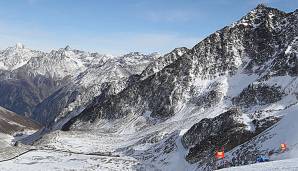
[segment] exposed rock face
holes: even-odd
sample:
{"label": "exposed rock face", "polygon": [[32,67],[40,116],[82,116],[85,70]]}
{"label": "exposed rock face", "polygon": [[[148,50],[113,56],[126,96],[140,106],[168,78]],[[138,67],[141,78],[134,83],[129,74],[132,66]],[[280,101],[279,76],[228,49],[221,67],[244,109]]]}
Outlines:
{"label": "exposed rock face", "polygon": [[251,84],[241,92],[238,97],[233,98],[234,105],[235,104],[240,106],[249,107],[257,105],[263,105],[273,103],[278,101],[282,99],[283,93],[280,87],[269,86],[265,84]]}
{"label": "exposed rock face", "polygon": [[45,77],[41,75],[38,75],[33,77],[29,76],[18,76],[13,79],[5,79],[0,81],[0,94],[1,98],[0,101],[0,105],[21,115],[29,117],[32,117],[32,113],[36,105],[37,105],[41,102],[58,88],[61,84],[65,84],[66,80],[56,81],[50,78]]}
{"label": "exposed rock face", "polygon": [[172,63],[180,57],[187,53],[190,50],[184,47],[180,47],[175,49],[171,52],[161,57],[149,64],[146,68],[141,74],[142,79],[144,79],[152,75],[157,72],[158,72],[168,65]]}
{"label": "exposed rock face", "polygon": [[[62,90],[62,88],[61,88],[48,97],[36,106],[33,112],[33,118],[38,121],[44,125],[54,120],[57,116],[65,107],[66,106],[74,101],[79,94],[80,93],[76,91],[72,92],[61,92]],[[49,104],[48,99],[52,100],[51,101]]]}
{"label": "exposed rock face", "polygon": [[40,127],[40,125],[33,121],[29,119],[22,116],[18,115],[15,113],[0,107],[0,132],[3,133],[12,135],[14,133],[19,131],[30,130],[38,130]]}
{"label": "exposed rock face", "polygon": [[195,96],[195,91],[194,93],[190,92],[193,94],[194,97],[189,101],[191,102],[202,108],[209,108],[215,105],[221,101],[224,95],[221,91],[221,84],[218,82],[216,82],[212,84],[206,89],[209,90],[203,93],[198,95],[199,96]]}
{"label": "exposed rock face", "polygon": [[[298,37],[295,37],[291,43],[290,43],[285,52],[285,53],[280,54],[273,62],[273,66],[272,66],[271,70],[276,71],[272,74],[269,75],[279,76],[288,75],[289,75],[294,77],[298,75],[298,60],[297,56],[298,48]],[[297,26],[298,28],[298,23]]]}
{"label": "exposed rock face", "polygon": [[201,120],[200,122],[194,125],[183,135],[182,139],[182,143],[186,149],[190,150],[185,159],[191,163],[199,162],[199,164],[208,163],[214,163],[214,156],[216,148],[224,147],[226,152],[243,143],[250,139],[279,121],[279,118],[272,117],[259,120],[255,120],[250,123],[245,123],[244,116],[240,111],[236,109],[232,109],[214,118]]}

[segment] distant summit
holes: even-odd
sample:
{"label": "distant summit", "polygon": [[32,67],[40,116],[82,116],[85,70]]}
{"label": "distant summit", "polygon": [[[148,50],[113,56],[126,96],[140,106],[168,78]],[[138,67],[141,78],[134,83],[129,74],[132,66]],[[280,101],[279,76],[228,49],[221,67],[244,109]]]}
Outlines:
{"label": "distant summit", "polygon": [[24,44],[20,43],[16,43],[15,47],[18,49],[24,49],[25,48]]}
{"label": "distant summit", "polygon": [[64,49],[64,50],[68,51],[72,49],[71,48],[68,44]]}

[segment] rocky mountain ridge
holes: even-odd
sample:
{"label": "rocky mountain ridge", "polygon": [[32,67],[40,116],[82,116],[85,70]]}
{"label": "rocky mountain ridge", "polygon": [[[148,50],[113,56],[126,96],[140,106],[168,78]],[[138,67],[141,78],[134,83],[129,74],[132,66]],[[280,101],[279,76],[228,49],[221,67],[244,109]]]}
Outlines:
{"label": "rocky mountain ridge", "polygon": [[[236,108],[241,111],[246,119],[242,127],[252,126],[256,128],[246,133],[242,130],[234,129],[219,134],[211,131],[216,141],[225,136],[231,139],[228,134],[240,137],[238,142],[230,144],[228,150],[235,148],[276,123],[282,115],[279,111],[289,108],[297,103],[297,72],[298,66],[296,46],[297,28],[297,10],[291,13],[287,13],[263,5],[259,5],[240,20],[212,34],[162,68],[151,74],[145,74],[144,78],[125,88],[117,94],[110,96],[91,105],[63,126],[63,130],[80,131],[92,130],[97,132],[101,129],[117,133],[120,129],[123,134],[137,133],[159,125],[166,127],[175,127],[167,131],[163,128],[164,134],[174,134],[170,136],[166,136],[156,141],[150,143],[144,139],[148,147],[146,151],[134,151],[135,147],[133,145],[129,148],[125,149],[125,153],[135,157],[148,155],[144,162],[159,162],[164,161],[163,166],[170,162],[168,157],[177,153],[177,140],[179,136],[174,131],[183,128],[190,130],[183,135],[190,135],[188,139],[193,139],[196,134],[201,134],[202,130],[191,132],[191,128],[185,125],[180,125],[176,122],[193,125],[205,117],[214,117],[226,112],[232,108]],[[202,144],[196,143],[190,147],[196,146],[199,148],[191,148],[187,155],[186,160],[191,163],[199,162],[198,167],[202,169],[211,169],[206,162],[213,158],[214,145],[202,149]],[[161,146],[171,147],[166,152],[162,150],[156,155],[152,152]],[[207,150],[210,155],[204,156],[205,160],[195,155],[202,152],[201,150]],[[121,125],[115,129],[107,126],[107,122]],[[250,123],[262,123],[266,125],[259,130],[257,125]],[[151,139],[156,136],[150,134],[146,138]],[[165,126],[166,123],[171,124],[178,124],[175,126]],[[181,142],[187,141],[185,136],[181,138]],[[254,159],[246,158],[246,162]],[[210,124],[215,126],[214,120]],[[163,155],[166,159],[160,159]]]}

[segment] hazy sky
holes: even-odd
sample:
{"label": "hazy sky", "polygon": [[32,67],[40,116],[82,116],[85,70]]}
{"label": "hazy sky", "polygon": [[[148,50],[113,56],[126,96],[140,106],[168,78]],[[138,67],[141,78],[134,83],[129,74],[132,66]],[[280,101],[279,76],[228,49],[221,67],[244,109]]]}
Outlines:
{"label": "hazy sky", "polygon": [[194,46],[197,42],[211,33],[237,20],[259,4],[263,3],[268,5],[288,12],[293,11],[298,8],[298,0],[0,0],[0,48],[3,49],[13,45],[17,42],[21,42],[30,48],[48,51],[49,50],[64,47],[69,44],[72,48],[91,51],[96,51],[100,53],[121,54],[133,51],[138,51],[146,53],[151,52],[158,52],[163,53],[168,52],[174,48],[182,46],[190,47]]}

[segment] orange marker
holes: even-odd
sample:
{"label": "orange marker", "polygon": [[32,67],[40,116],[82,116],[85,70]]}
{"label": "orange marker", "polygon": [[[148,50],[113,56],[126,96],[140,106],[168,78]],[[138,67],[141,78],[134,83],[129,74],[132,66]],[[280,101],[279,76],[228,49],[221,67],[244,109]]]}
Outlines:
{"label": "orange marker", "polygon": [[218,152],[218,148],[217,147],[215,157],[218,159],[223,159],[225,155],[224,152],[224,147],[222,147],[220,152],[219,150]]}
{"label": "orange marker", "polygon": [[224,157],[224,151],[217,151],[215,155],[216,158],[219,159],[223,159]]}
{"label": "orange marker", "polygon": [[283,152],[287,149],[287,145],[284,143],[283,142],[280,146],[282,152]]}

